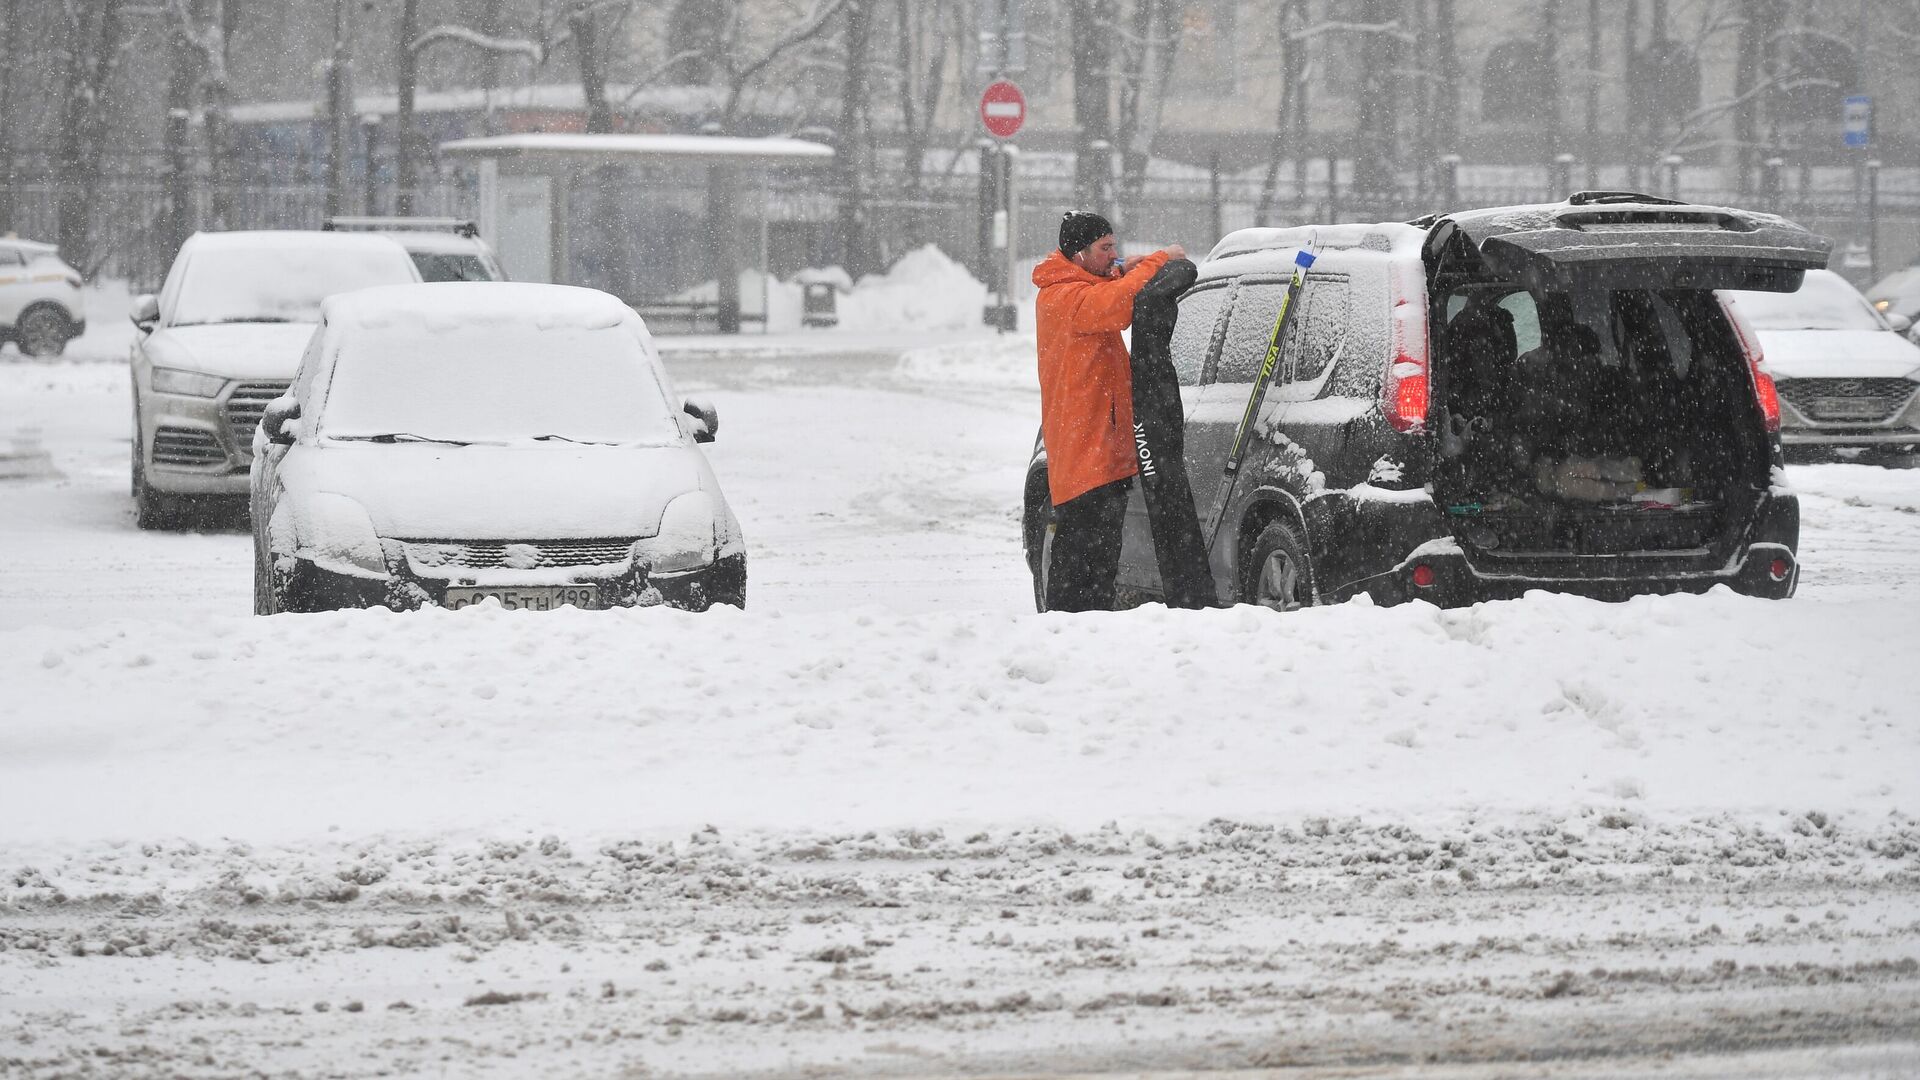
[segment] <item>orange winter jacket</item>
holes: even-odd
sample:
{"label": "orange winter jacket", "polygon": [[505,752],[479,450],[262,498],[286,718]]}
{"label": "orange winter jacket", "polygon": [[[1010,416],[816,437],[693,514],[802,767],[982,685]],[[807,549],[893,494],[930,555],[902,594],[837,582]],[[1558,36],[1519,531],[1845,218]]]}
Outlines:
{"label": "orange winter jacket", "polygon": [[1137,473],[1129,357],[1120,332],[1130,325],[1135,297],[1167,260],[1165,251],[1147,255],[1122,278],[1099,278],[1055,251],[1036,267],[1031,278],[1038,289],[1036,320],[1043,437],[1048,456],[1048,475],[1052,502],[1056,505]]}

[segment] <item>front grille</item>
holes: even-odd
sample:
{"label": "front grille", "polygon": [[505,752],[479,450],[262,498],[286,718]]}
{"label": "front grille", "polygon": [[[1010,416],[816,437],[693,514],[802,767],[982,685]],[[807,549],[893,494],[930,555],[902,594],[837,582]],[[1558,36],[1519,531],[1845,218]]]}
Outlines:
{"label": "front grille", "polygon": [[624,563],[628,560],[635,542],[633,538],[533,541],[404,541],[408,559],[420,568],[505,569],[529,569],[595,566]]}
{"label": "front grille", "polygon": [[212,433],[204,430],[169,427],[161,427],[154,432],[153,459],[155,464],[183,466],[222,465],[228,457]]}
{"label": "front grille", "polygon": [[1817,421],[1868,423],[1883,422],[1899,413],[1913,396],[1920,384],[1904,378],[1799,378],[1778,380],[1776,385],[1781,396],[1802,414]]}
{"label": "front grille", "polygon": [[232,441],[242,454],[249,454],[254,432],[268,404],[285,393],[291,387],[289,382],[257,382],[240,385],[234,389],[227,400],[227,418]]}

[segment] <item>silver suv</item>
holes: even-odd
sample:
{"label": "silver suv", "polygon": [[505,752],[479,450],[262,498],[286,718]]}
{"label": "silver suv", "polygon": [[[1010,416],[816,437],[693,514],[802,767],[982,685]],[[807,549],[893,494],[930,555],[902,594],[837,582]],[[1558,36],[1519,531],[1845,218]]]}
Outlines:
{"label": "silver suv", "polygon": [[318,320],[321,302],[329,295],[375,285],[418,282],[419,276],[405,250],[385,237],[336,235],[315,231],[199,233],[189,238],[170,269],[161,294],[136,297],[131,317],[140,331],[130,350],[135,436],[132,443],[131,484],[140,528],[165,528],[178,520],[189,496],[245,495],[252,434],[266,403],[285,392]]}

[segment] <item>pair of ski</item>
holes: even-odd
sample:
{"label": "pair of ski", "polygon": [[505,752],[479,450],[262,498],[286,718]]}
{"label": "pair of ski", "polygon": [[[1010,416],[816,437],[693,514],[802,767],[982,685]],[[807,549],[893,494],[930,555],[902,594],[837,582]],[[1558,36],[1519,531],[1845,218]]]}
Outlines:
{"label": "pair of ski", "polygon": [[1296,253],[1293,272],[1279,310],[1263,361],[1259,368],[1246,406],[1224,464],[1225,482],[1208,532],[1209,550],[1217,540],[1219,529],[1232,499],[1235,484],[1265,397],[1278,366],[1288,327],[1304,287],[1306,274],[1317,259],[1310,251],[1302,250]]}

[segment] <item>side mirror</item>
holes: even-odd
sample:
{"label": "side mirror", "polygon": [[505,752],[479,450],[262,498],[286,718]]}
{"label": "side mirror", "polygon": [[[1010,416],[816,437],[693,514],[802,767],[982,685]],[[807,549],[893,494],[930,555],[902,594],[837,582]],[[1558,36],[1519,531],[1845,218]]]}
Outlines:
{"label": "side mirror", "polygon": [[277,445],[291,445],[299,433],[300,404],[292,398],[283,396],[270,402],[263,413],[260,424],[269,443]]}
{"label": "side mirror", "polygon": [[1883,315],[1895,332],[1905,334],[1914,327],[1914,320],[1900,313],[1888,312]]}
{"label": "side mirror", "polygon": [[695,428],[695,441],[699,443],[710,443],[714,441],[719,425],[717,412],[712,403],[703,398],[688,397],[683,404],[684,411],[696,419],[700,425]]}
{"label": "side mirror", "polygon": [[130,313],[131,322],[143,333],[151,332],[159,317],[157,297],[152,294],[141,294],[132,301]]}

